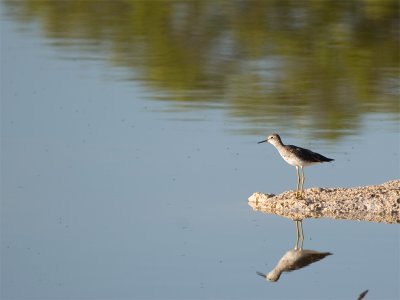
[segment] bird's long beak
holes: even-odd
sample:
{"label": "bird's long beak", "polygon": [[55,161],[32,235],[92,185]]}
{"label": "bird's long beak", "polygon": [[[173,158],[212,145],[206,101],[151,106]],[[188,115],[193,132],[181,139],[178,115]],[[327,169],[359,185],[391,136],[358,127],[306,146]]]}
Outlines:
{"label": "bird's long beak", "polygon": [[265,140],[258,142],[258,144],[263,143],[268,141],[269,140]]}

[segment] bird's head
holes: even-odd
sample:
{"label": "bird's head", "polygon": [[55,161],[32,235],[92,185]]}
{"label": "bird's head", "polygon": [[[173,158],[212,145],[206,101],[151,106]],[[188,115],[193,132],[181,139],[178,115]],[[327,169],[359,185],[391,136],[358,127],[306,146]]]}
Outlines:
{"label": "bird's head", "polygon": [[264,140],[257,143],[261,144],[260,143],[268,142],[275,146],[281,144],[282,144],[282,143],[281,139],[279,135],[274,133],[274,134],[269,135],[266,140]]}
{"label": "bird's head", "polygon": [[266,277],[267,280],[270,281],[275,282],[279,280],[281,273],[276,272],[272,271],[268,273]]}

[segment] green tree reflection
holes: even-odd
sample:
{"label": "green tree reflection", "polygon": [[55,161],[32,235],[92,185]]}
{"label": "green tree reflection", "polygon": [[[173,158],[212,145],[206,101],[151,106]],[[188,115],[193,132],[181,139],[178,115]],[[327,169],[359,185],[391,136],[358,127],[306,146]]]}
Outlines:
{"label": "green tree reflection", "polygon": [[312,134],[327,138],[334,138],[357,128],[361,115],[372,112],[399,114],[399,0],[317,1],[161,1],[90,1],[86,0],[52,1],[4,1],[8,12],[22,22],[39,21],[42,25],[44,34],[57,41],[56,46],[65,47],[78,44],[85,51],[103,51],[114,65],[132,69],[132,79],[139,80],[161,95],[158,99],[173,102],[178,106],[222,106],[230,116],[243,120],[252,134],[266,123],[289,127],[298,126],[317,129]]}

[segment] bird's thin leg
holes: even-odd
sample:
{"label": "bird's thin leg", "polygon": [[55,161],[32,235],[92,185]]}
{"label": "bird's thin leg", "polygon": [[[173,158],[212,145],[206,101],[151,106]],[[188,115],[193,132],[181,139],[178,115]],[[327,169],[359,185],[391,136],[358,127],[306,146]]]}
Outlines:
{"label": "bird's thin leg", "polygon": [[296,197],[298,197],[300,193],[299,191],[300,183],[300,177],[299,168],[300,167],[296,166],[297,174],[297,180],[296,193]]}
{"label": "bird's thin leg", "polygon": [[298,248],[302,249],[303,248],[304,238],[304,233],[302,223],[302,219],[300,222],[299,220],[300,226],[299,226],[301,229],[301,241],[300,245],[302,245]]}
{"label": "bird's thin leg", "polygon": [[296,244],[294,249],[296,250],[300,247],[298,247],[299,245],[299,241],[300,233],[299,234],[298,222],[300,221],[296,220],[295,219],[296,229]]}
{"label": "bird's thin leg", "polygon": [[304,168],[305,167],[301,166],[302,174],[302,184],[301,191],[301,195],[304,196],[304,182],[305,178],[304,173]]}

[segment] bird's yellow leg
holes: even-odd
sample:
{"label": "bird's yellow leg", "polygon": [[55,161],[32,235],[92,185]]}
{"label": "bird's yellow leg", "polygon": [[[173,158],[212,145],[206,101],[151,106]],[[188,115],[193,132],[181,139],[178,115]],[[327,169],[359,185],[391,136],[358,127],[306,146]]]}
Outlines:
{"label": "bird's yellow leg", "polygon": [[305,167],[301,166],[302,174],[302,181],[301,192],[301,196],[304,196],[304,182],[305,178],[304,173],[304,168]]}
{"label": "bird's yellow leg", "polygon": [[299,247],[298,248],[299,244],[299,240],[300,234],[299,232],[298,223],[300,221],[296,220],[295,219],[296,229],[296,242],[295,249],[296,251]]}
{"label": "bird's yellow leg", "polygon": [[301,244],[299,245],[302,245],[298,248],[302,249],[303,248],[304,238],[304,233],[302,224],[302,220],[297,222],[301,223],[300,224],[301,232]]}
{"label": "bird's yellow leg", "polygon": [[297,180],[296,193],[295,193],[297,198],[298,197],[300,196],[300,190],[299,192],[300,184],[300,178],[299,167],[296,166],[297,174]]}

